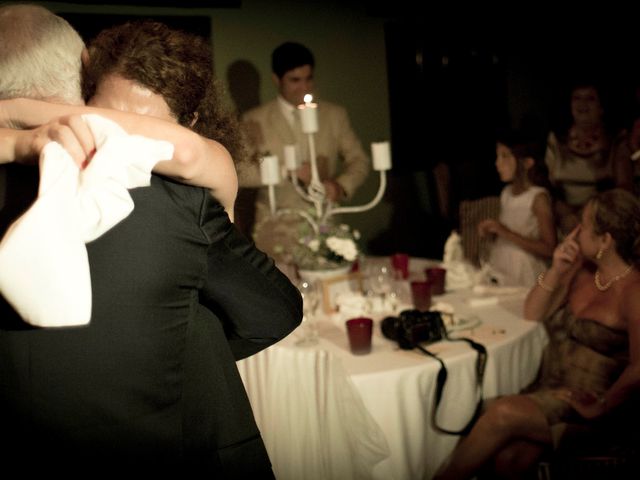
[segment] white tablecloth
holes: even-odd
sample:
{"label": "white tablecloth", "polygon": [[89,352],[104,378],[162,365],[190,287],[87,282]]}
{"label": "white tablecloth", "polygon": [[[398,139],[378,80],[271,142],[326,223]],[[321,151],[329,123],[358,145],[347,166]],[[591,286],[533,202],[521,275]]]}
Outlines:
{"label": "white tablecloth", "polygon": [[[242,376],[277,477],[281,480],[373,478],[383,480],[429,479],[452,450],[460,437],[438,433],[431,428],[430,419],[439,364],[418,351],[403,351],[380,334],[379,323],[383,315],[376,316],[372,353],[356,357],[350,353],[342,318],[337,314],[319,322],[320,338],[318,345],[310,347],[295,346],[297,332],[263,352],[238,363]],[[520,319],[524,294],[499,296],[497,304],[471,308],[468,301],[473,293],[465,291],[434,297],[454,306],[456,313],[464,317],[478,317],[481,321],[479,326],[455,334],[472,338],[488,347],[488,359],[484,382],[484,398],[518,392],[534,379],[547,338],[543,326]],[[444,342],[428,346],[446,361],[448,378],[438,416],[439,425],[452,430],[464,426],[474,410],[475,364],[476,353],[464,342]]]}

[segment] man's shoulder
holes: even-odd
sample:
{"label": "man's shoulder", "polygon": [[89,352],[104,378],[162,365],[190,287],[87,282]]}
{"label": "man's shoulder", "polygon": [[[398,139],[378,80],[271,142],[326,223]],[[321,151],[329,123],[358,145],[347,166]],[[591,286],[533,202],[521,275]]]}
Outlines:
{"label": "man's shoulder", "polygon": [[348,114],[347,109],[343,106],[339,104],[329,101],[320,100],[318,103],[318,107],[321,115],[325,116],[336,117],[343,117],[348,118]]}
{"label": "man's shoulder", "polygon": [[253,120],[264,117],[268,115],[273,111],[278,108],[277,102],[275,99],[262,104],[261,104],[246,111],[242,116],[242,120]]}

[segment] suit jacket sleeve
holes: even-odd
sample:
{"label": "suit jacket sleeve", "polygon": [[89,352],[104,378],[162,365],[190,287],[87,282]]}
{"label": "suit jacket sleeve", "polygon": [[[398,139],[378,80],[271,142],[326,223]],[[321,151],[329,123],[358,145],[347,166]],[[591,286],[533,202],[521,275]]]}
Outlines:
{"label": "suit jacket sleeve", "polygon": [[345,192],[348,199],[351,198],[359,186],[365,181],[370,169],[370,161],[364,151],[361,143],[352,128],[346,110],[342,107],[338,107],[336,116],[334,120],[336,124],[336,132],[339,152],[343,159],[343,164],[341,173],[335,180],[341,185]]}
{"label": "suit jacket sleeve", "polygon": [[275,265],[273,260],[259,250],[237,230],[230,221],[222,206],[207,194],[201,217],[202,228],[210,243],[207,254],[207,271],[204,277],[204,284],[200,292],[200,302],[214,312],[221,319],[234,356],[238,360],[254,354],[282,339],[298,326],[302,318],[302,302],[300,292]]}

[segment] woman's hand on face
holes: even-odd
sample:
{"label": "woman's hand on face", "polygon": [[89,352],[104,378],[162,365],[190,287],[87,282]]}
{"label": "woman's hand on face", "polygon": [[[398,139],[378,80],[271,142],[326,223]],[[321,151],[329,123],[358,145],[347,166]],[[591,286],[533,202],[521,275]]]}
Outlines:
{"label": "woman's hand on face", "polygon": [[580,225],[578,225],[568,234],[564,241],[559,244],[554,251],[553,256],[552,268],[556,269],[559,273],[563,273],[571,269],[574,264],[582,261],[582,256],[579,245],[577,241],[577,236],[580,230]]}
{"label": "woman's hand on face", "polygon": [[600,401],[598,396],[591,392],[580,390],[565,388],[563,388],[558,390],[554,391],[554,395],[567,403],[585,419],[593,419],[605,413],[605,405]]}

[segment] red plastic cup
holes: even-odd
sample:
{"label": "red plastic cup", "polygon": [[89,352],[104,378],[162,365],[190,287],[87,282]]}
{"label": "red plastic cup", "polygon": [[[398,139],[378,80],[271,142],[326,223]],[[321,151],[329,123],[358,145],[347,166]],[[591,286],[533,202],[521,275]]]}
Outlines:
{"label": "red plastic cup", "polygon": [[353,355],[361,355],[370,353],[371,349],[371,344],[373,324],[373,319],[366,317],[358,317],[347,320],[346,324],[350,348]]}
{"label": "red plastic cup", "polygon": [[396,253],[391,256],[391,260],[392,266],[398,277],[406,280],[409,276],[409,255],[405,253]]}
{"label": "red plastic cup", "polygon": [[427,279],[431,284],[431,295],[440,295],[445,293],[445,287],[446,269],[441,267],[430,267],[425,269],[425,274]]}
{"label": "red plastic cup", "polygon": [[413,303],[415,309],[422,311],[428,311],[431,305],[431,283],[428,281],[410,281]]}

